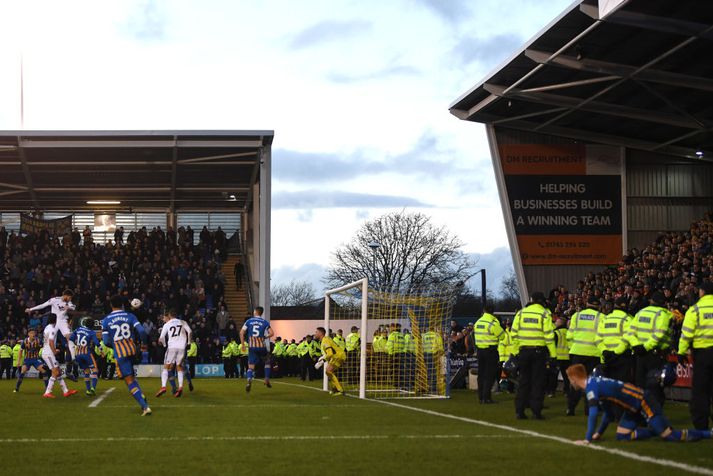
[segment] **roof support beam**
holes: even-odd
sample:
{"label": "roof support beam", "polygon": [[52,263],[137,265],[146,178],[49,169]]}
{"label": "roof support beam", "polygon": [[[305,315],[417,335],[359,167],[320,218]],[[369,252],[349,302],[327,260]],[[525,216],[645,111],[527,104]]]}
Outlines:
{"label": "roof support beam", "polygon": [[[243,157],[252,156],[256,157],[257,155],[256,150],[251,152],[247,152],[228,154],[194,158],[186,159],[182,159],[177,162],[180,164],[203,163],[216,160]],[[236,161],[230,162],[237,165],[240,164],[251,165],[256,161],[252,160],[253,161]]]}
{"label": "roof support beam", "polygon": [[[709,25],[700,23],[672,18],[656,16],[621,9],[607,16],[602,20],[611,23],[651,30],[659,32],[665,32],[690,37],[697,37],[707,39],[713,39],[713,34],[709,29]],[[580,10],[585,14],[596,20],[600,20],[598,10],[589,6],[581,5]]]}
{"label": "roof support beam", "polygon": [[560,55],[551,59],[552,53],[531,49],[527,49],[524,54],[532,60],[540,64],[548,64],[574,70],[617,76],[621,78],[630,78],[634,76],[638,80],[700,90],[713,92],[713,81],[706,78],[650,69],[637,72],[637,68],[633,66],[596,60],[587,58],[578,59],[574,56]]}
{"label": "roof support beam", "polygon": [[579,99],[566,96],[544,93],[529,93],[522,90],[512,89],[508,96],[503,93],[508,89],[504,86],[494,85],[485,83],[483,87],[487,91],[498,96],[511,98],[516,97],[531,102],[550,105],[570,109],[577,109],[606,115],[610,115],[644,121],[658,123],[691,129],[700,129],[701,125],[696,121],[686,117],[659,112],[594,101],[584,103]]}
{"label": "roof support beam", "polygon": [[[18,150],[18,153],[20,160],[28,191],[30,195],[34,207],[39,208],[39,204],[36,192],[33,186],[33,182],[29,167],[27,161],[24,149],[21,146]],[[18,142],[22,141],[18,137]]]}
{"label": "roof support beam", "polygon": [[[177,172],[176,174],[178,151],[177,147],[174,147],[172,151],[171,172],[171,193],[169,209],[171,213],[175,213],[176,184],[176,180]],[[175,136],[173,140],[177,142],[177,138]]]}
{"label": "roof support beam", "polygon": [[261,146],[262,142],[258,140],[144,140],[49,140],[20,138],[20,146],[26,148],[156,148],[189,147],[200,148],[223,147],[256,148]]}

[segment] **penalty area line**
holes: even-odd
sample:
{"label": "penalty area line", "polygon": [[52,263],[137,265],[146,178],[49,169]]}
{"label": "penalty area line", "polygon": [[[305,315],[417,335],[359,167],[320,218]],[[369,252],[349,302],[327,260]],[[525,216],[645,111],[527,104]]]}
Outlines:
{"label": "penalty area line", "polygon": [[[691,473],[713,476],[713,469],[688,464],[672,460],[647,456],[614,448],[606,447],[595,444],[590,444],[585,446],[577,445],[574,441],[565,438],[495,423],[420,408],[384,400],[367,399],[371,402],[445,418],[486,427],[498,429],[553,441],[563,444],[574,446],[580,448],[603,452],[633,460],[682,470]],[[279,382],[280,384],[304,388],[324,392],[319,388],[304,385]],[[358,398],[350,395],[346,395],[352,398]]]}
{"label": "penalty area line", "polygon": [[115,390],[115,387],[111,387],[108,389],[100,396],[95,400],[91,402],[88,406],[90,408],[94,408],[98,406],[107,396]]}

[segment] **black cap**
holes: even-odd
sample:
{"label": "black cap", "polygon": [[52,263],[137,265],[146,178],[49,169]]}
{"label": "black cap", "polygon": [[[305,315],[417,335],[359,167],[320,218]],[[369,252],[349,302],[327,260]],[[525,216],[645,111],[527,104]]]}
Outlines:
{"label": "black cap", "polygon": [[531,298],[532,302],[536,303],[543,304],[546,302],[546,298],[542,292],[535,292],[531,294]]}
{"label": "black cap", "polygon": [[624,296],[620,296],[622,297],[617,298],[615,302],[615,306],[622,309],[627,307],[628,305],[628,299]]}
{"label": "black cap", "polygon": [[704,281],[699,285],[699,289],[703,291],[705,295],[713,294],[713,282],[708,281]]}
{"label": "black cap", "polygon": [[650,299],[651,303],[658,304],[660,305],[665,303],[665,296],[659,291],[657,291],[652,294]]}
{"label": "black cap", "polygon": [[598,297],[593,295],[587,299],[587,304],[593,306],[598,306],[600,303],[600,301]]}

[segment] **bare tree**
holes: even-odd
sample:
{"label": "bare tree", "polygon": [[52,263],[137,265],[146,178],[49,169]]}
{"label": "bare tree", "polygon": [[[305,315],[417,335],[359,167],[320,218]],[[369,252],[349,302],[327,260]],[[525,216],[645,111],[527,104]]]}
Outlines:
{"label": "bare tree", "polygon": [[520,303],[520,295],[519,288],[516,276],[513,270],[511,269],[507,277],[503,279],[500,288],[501,300],[504,307],[513,308],[519,307]]}
{"label": "bare tree", "polygon": [[306,281],[298,281],[294,279],[287,283],[273,285],[271,288],[271,304],[274,306],[297,306],[316,300],[316,292],[314,286],[310,283]]}
{"label": "bare tree", "polygon": [[420,213],[399,212],[387,214],[373,220],[365,222],[349,243],[343,245],[333,252],[333,261],[327,273],[326,282],[332,288],[367,277],[371,284],[392,289],[411,290],[425,286],[465,282],[471,276],[475,263],[461,250],[463,243],[460,239],[450,234],[445,227],[437,227],[432,224],[429,217]]}

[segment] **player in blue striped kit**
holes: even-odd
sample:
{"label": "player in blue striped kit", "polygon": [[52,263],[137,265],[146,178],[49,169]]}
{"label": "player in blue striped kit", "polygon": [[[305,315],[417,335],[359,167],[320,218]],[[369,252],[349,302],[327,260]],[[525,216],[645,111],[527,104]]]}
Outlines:
{"label": "player in blue striped kit", "polygon": [[99,347],[100,343],[95,332],[89,328],[91,320],[88,316],[80,320],[80,327],[73,332],[69,338],[76,345],[76,362],[84,375],[87,396],[92,396],[96,395],[96,388],[98,379],[97,371],[98,367],[95,360],[93,349]]}
{"label": "player in blue striped kit", "polygon": [[152,412],[139,385],[134,376],[133,367],[133,359],[138,351],[134,337],[134,332],[138,332],[142,342],[146,341],[147,335],[143,327],[138,321],[135,315],[123,310],[123,300],[121,296],[116,295],[111,298],[112,312],[102,320],[102,338],[105,345],[113,348],[117,366],[117,376],[124,379],[131,394],[142,408],[142,416],[149,416]]}
{"label": "player in blue striped kit", "polygon": [[[614,420],[613,405],[625,411],[617,425],[616,440],[641,440],[657,436],[666,441],[693,441],[711,438],[711,430],[676,430],[671,427],[656,399],[652,398],[645,390],[632,384],[597,376],[588,376],[584,365],[576,364],[568,368],[566,372],[571,384],[575,390],[584,390],[589,407],[588,426],[585,439],[576,442],[585,445],[600,439],[610,421]],[[602,421],[597,429],[598,415],[601,407],[603,411]],[[640,427],[639,423],[646,423],[646,427]]]}
{"label": "player in blue striped kit", "polygon": [[269,388],[271,388],[270,380],[271,366],[270,338],[275,334],[269,322],[262,317],[264,311],[264,307],[256,307],[253,316],[246,321],[240,331],[241,348],[245,349],[246,344],[246,336],[249,340],[247,381],[246,388],[246,392],[250,392],[254,373],[255,365],[261,361],[265,361],[265,385]]}

